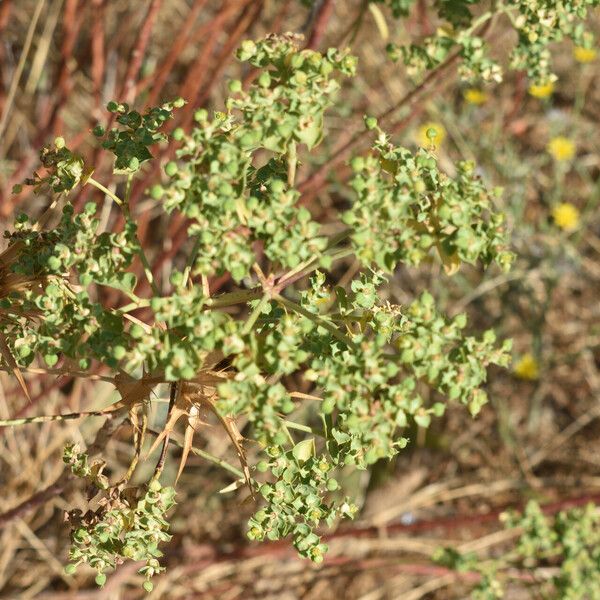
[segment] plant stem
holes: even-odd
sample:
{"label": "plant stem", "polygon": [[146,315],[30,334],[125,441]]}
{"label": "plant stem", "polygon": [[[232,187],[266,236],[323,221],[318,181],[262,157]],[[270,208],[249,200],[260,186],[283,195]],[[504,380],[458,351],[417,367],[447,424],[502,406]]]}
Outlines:
{"label": "plant stem", "polygon": [[[151,481],[158,481],[163,470],[170,436],[170,432],[167,429],[162,445],[161,452],[154,471]],[[181,383],[175,382],[170,384],[170,397],[166,420],[167,424],[168,423],[174,405],[180,392]]]}
{"label": "plant stem", "polygon": [[94,416],[98,417],[107,416],[107,413],[103,411],[93,411],[89,412],[82,412],[53,415],[44,415],[32,417],[26,417],[11,419],[0,420],[0,427],[9,427],[35,423],[39,423],[57,421],[79,419],[88,416]]}
{"label": "plant stem", "polygon": [[123,206],[123,200],[117,196],[107,188],[103,185],[94,179],[90,176],[87,180],[86,184],[87,183],[92,185],[104,193],[111,198],[114,202],[120,206]]}
{"label": "plant stem", "polygon": [[150,285],[155,296],[161,296],[160,292],[155,282],[151,267],[140,243],[139,248],[137,253],[139,257],[142,264],[145,275]]}
{"label": "plant stem", "polygon": [[187,285],[188,280],[200,246],[200,240],[196,239],[189,258],[183,272],[183,288]]}
{"label": "plant stem", "polygon": [[269,301],[271,297],[265,293],[250,315],[244,326],[242,330],[242,335],[247,335],[252,329],[256,321],[262,312],[264,308]]}
{"label": "plant stem", "polygon": [[[240,470],[226,461],[215,456],[201,449],[194,447],[189,450],[194,454],[220,467],[236,476],[238,478],[244,478],[244,473]],[[172,437],[169,441],[180,448],[184,448],[183,443]],[[146,431],[155,436],[160,435],[159,432],[149,429]]]}
{"label": "plant stem", "polygon": [[127,179],[125,197],[124,202],[124,206],[126,207],[128,214],[129,212],[129,201],[132,189],[132,186],[133,174],[129,174]]}
{"label": "plant stem", "polygon": [[288,181],[288,186],[293,187],[295,183],[297,164],[297,151],[296,142],[292,140],[288,146],[287,155],[288,171],[287,175]]}
{"label": "plant stem", "polygon": [[129,420],[133,426],[134,443],[135,451],[127,471],[116,485],[123,485],[128,483],[133,475],[137,466],[138,465],[147,428],[148,419],[145,410],[142,414],[142,425],[140,430],[138,427],[137,417],[134,412],[130,412]]}
{"label": "plant stem", "polygon": [[287,420],[283,420],[282,422],[285,427],[296,430],[312,434],[318,437],[324,437],[323,434],[316,431],[311,427]]}
{"label": "plant stem", "polygon": [[355,343],[333,325],[319,316],[310,312],[300,305],[277,294],[273,299],[289,309],[302,315],[314,322],[317,325],[322,327],[328,331],[341,342],[350,347],[354,347]]}
{"label": "plant stem", "polygon": [[[127,180],[125,201],[124,201],[99,182],[91,177],[87,178],[87,182],[106,194],[122,208],[124,215],[127,220],[131,220],[129,208],[129,198],[131,191],[132,174],[130,175]],[[137,253],[142,264],[145,275],[155,296],[160,296],[160,292],[155,282],[150,265],[145,254],[142,246],[138,238],[138,248]]]}
{"label": "plant stem", "polygon": [[129,312],[136,309],[150,306],[150,300],[144,299],[138,299],[138,301],[135,301],[128,304],[115,310],[115,313],[122,314]]}
{"label": "plant stem", "polygon": [[226,293],[218,297],[209,299],[204,306],[211,309],[225,307],[247,302],[252,300],[261,298],[263,294],[262,290],[239,290]]}

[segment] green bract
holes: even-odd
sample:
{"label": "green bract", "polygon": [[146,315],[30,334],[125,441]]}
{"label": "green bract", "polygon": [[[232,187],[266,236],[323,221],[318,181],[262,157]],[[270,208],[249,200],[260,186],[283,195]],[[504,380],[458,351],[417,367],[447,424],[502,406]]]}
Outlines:
{"label": "green bract", "polygon": [[121,104],[114,102],[109,103],[107,107],[110,112],[117,115],[116,120],[123,128],[113,128],[105,134],[104,128],[98,128],[94,133],[99,137],[107,136],[102,143],[102,147],[112,152],[115,156],[114,172],[128,174],[138,171],[142,163],[153,157],[148,147],[167,139],[167,136],[159,131],[166,121],[172,118],[173,109],[183,106],[182,102],[176,100],[158,107],[149,109],[144,115],[130,108],[127,104]]}

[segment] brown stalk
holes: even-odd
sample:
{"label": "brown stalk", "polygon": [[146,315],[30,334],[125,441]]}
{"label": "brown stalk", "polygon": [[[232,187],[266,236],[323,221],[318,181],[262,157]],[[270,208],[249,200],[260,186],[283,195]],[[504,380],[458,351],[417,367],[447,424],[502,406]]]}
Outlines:
{"label": "brown stalk", "polygon": [[[0,4],[0,35],[2,34],[8,23],[13,5],[11,0],[6,0]],[[4,77],[0,77],[0,85],[3,85],[0,89],[0,114],[2,114],[4,110],[4,104],[6,97],[6,91],[3,83],[6,79]],[[4,54],[4,46],[0,44],[0,69],[6,66]]]}
{"label": "brown stalk", "polygon": [[61,126],[61,122],[60,111],[69,96],[73,86],[71,75],[71,62],[76,39],[78,34],[77,19],[78,0],[66,0],[63,19],[63,29],[64,33],[63,42],[61,48],[61,59],[57,86],[60,92],[52,110],[49,115],[47,126],[47,131],[59,130]]}
{"label": "brown stalk", "polygon": [[[206,4],[207,0],[196,0],[190,12],[186,17],[182,28],[177,33],[176,39],[167,56],[163,61],[159,68],[155,72],[139,82],[138,86],[138,90],[147,87],[152,81],[152,87],[147,101],[148,105],[153,106],[157,101],[164,88],[166,82],[183,50],[190,45],[194,45],[190,38],[200,13]],[[196,35],[200,34],[204,35],[209,26],[210,22],[200,26]]]}
{"label": "brown stalk", "polygon": [[[323,185],[330,170],[338,166],[346,160],[354,149],[368,139],[371,134],[369,130],[364,129],[355,134],[346,142],[334,150],[330,158],[300,184],[299,189],[304,194],[310,194]],[[379,123],[384,124],[402,108],[411,107],[420,99],[435,89],[435,85],[440,81],[441,77],[460,57],[459,52],[455,52],[448,57],[437,69],[430,71],[421,84],[409,92],[395,104],[377,117]],[[408,124],[408,119],[404,119],[395,127],[396,131],[403,129]]]}
{"label": "brown stalk", "polygon": [[326,32],[328,24],[332,17],[335,5],[335,0],[324,0],[318,10],[314,19],[314,23],[311,34],[307,42],[306,47],[309,49],[314,49],[318,48]]}
{"label": "brown stalk", "polygon": [[93,0],[92,5],[94,13],[92,23],[92,34],[91,45],[92,57],[91,72],[94,92],[95,108],[99,118],[102,100],[102,89],[105,70],[106,66],[105,61],[105,26],[106,0]]}
{"label": "brown stalk", "polygon": [[263,7],[262,0],[245,5],[246,6],[216,61],[216,65],[204,90],[201,91],[194,103],[194,107],[203,106],[209,96],[212,89],[220,77],[224,69],[232,59],[233,51],[238,44],[241,38],[256,21],[260,15]]}
{"label": "brown stalk", "polygon": [[135,98],[135,85],[142,62],[152,31],[157,15],[163,0],[152,0],[144,17],[139,32],[138,36],[132,50],[126,72],[122,89],[119,96],[124,99],[125,102],[132,103]]}
{"label": "brown stalk", "polygon": [[195,99],[199,96],[208,74],[207,65],[211,64],[211,59],[224,27],[227,22],[239,8],[243,7],[247,4],[247,0],[238,0],[234,2],[226,2],[213,21],[208,37],[201,51],[196,59],[189,69],[181,89],[181,96],[186,99],[193,99],[181,112],[180,122],[182,127],[187,128],[192,120],[195,107]]}

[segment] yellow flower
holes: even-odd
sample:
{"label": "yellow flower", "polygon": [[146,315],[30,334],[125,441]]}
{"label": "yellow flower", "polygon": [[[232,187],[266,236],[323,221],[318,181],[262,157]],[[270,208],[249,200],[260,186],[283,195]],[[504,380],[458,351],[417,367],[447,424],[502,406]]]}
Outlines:
{"label": "yellow flower", "polygon": [[579,211],[572,203],[560,203],[553,208],[552,212],[552,216],[556,225],[560,228],[566,231],[573,231],[578,228],[580,217]]}
{"label": "yellow flower", "polygon": [[468,88],[463,92],[463,96],[466,101],[471,104],[476,105],[481,105],[485,103],[488,99],[488,94],[482,90],[475,88]]}
{"label": "yellow flower", "polygon": [[539,377],[539,365],[537,361],[531,353],[525,353],[514,366],[513,371],[518,378],[528,380],[537,380]]}
{"label": "yellow flower", "polygon": [[550,81],[544,84],[538,85],[534,84],[530,85],[528,90],[530,95],[537,98],[543,99],[547,98],[551,96],[554,90],[554,82]]}
{"label": "yellow flower", "polygon": [[[446,131],[442,124],[435,122],[429,122],[422,125],[417,132],[416,140],[422,147],[430,147],[432,144],[437,147],[441,145],[446,136]],[[428,132],[431,136],[431,133],[436,134],[432,137],[428,137]]]}
{"label": "yellow flower", "polygon": [[592,62],[596,59],[597,55],[597,50],[593,48],[587,48],[576,46],[573,50],[573,55],[576,61],[582,63],[588,63]]}
{"label": "yellow flower", "polygon": [[547,146],[547,150],[556,161],[569,161],[574,157],[576,148],[574,142],[570,139],[563,136],[558,136],[551,139]]}

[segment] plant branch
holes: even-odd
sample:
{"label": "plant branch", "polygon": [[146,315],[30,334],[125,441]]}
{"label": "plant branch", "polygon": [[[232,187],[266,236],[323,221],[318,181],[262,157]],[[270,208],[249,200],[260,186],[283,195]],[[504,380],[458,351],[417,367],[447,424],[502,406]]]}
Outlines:
{"label": "plant branch", "polygon": [[289,309],[304,316],[319,326],[322,327],[328,331],[337,339],[349,347],[353,347],[355,346],[354,342],[333,325],[319,316],[307,310],[300,305],[279,295],[275,295],[273,299]]}
{"label": "plant branch", "polygon": [[[189,450],[194,454],[224,469],[239,478],[244,478],[244,473],[239,469],[224,460],[217,457],[210,453],[195,447],[193,447]],[[170,438],[170,442],[180,448],[184,448],[184,444],[175,438]],[[147,432],[157,437],[161,434],[160,433],[148,428]]]}
{"label": "plant branch", "polygon": [[118,206],[123,206],[123,200],[114,193],[92,177],[91,176],[87,179],[86,183],[92,185],[112,199]]}

